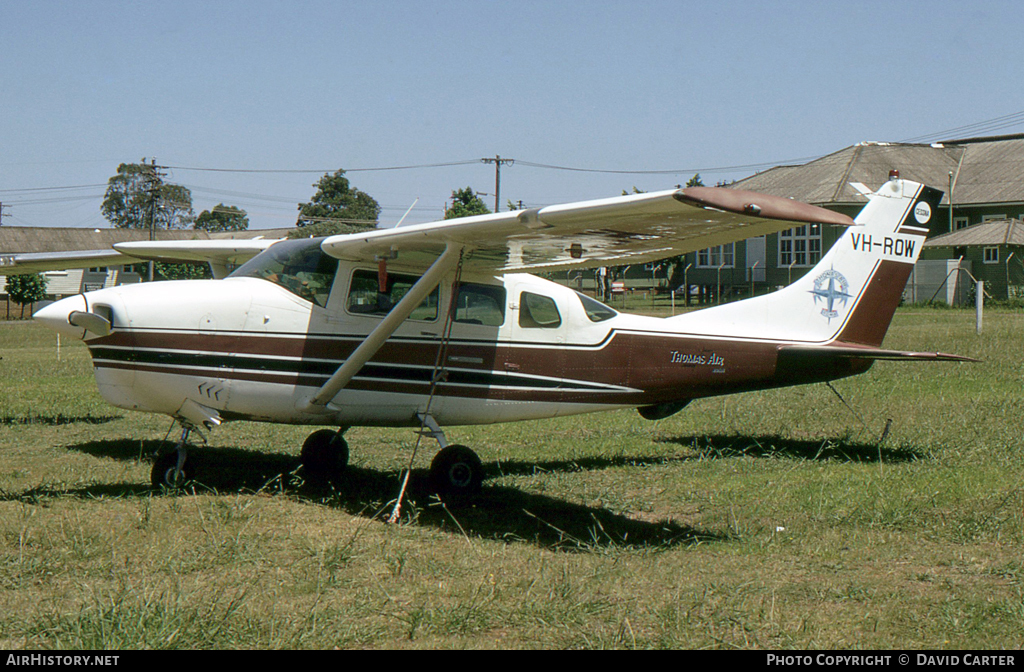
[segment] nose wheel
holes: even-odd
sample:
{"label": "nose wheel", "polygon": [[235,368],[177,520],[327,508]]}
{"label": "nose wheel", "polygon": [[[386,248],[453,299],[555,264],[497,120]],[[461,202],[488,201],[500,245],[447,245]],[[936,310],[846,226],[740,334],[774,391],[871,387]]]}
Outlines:
{"label": "nose wheel", "polygon": [[179,489],[188,481],[193,478],[193,464],[186,458],[179,469],[178,462],[178,454],[174,452],[168,452],[158,457],[154,463],[151,473],[151,482],[154,488],[160,488]]}
{"label": "nose wheel", "polygon": [[173,449],[157,455],[151,473],[151,483],[154,488],[165,488],[177,490],[194,477],[194,461],[189,460],[187,452],[187,444],[191,429],[185,426],[182,431],[181,437]]}

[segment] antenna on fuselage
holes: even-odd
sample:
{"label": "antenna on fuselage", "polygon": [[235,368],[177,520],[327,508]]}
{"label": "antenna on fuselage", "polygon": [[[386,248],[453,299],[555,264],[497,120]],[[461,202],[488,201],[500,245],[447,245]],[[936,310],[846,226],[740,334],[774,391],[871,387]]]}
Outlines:
{"label": "antenna on fuselage", "polygon": [[405,218],[409,215],[411,211],[416,205],[418,203],[419,197],[417,197],[409,208],[396,224],[394,228],[398,228],[403,222]]}

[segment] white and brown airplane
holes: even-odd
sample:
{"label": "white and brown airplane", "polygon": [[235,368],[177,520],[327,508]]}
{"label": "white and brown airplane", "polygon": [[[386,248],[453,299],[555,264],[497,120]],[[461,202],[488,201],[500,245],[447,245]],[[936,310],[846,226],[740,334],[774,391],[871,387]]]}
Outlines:
{"label": "white and brown airplane", "polygon": [[[516,421],[634,407],[648,420],[668,417],[696,398],[837,379],[864,372],[878,359],[963,360],[950,354],[886,351],[881,345],[942,193],[895,176],[874,193],[856,219],[795,201],[737,190],[695,187],[313,239],[119,244],[116,253],[132,259],[203,259],[222,277],[228,262],[250,259],[224,278],[120,286],[65,298],[38,311],[34,318],[63,334],[86,341],[101,395],[119,408],[170,415],[183,426],[182,440],[154,463],[153,484],[176,485],[193,470],[185,451],[189,431],[238,420],[338,427],[312,432],[302,448],[303,467],[311,474],[343,470],[349,457],[343,433],[350,426],[419,427],[440,442],[430,475],[441,496],[464,497],[480,488],[483,466],[472,449],[448,444],[441,427]],[[655,260],[806,224],[821,223],[848,227],[819,263],[798,281],[774,293],[667,318],[623,314],[562,285],[525,273],[624,265]]]}

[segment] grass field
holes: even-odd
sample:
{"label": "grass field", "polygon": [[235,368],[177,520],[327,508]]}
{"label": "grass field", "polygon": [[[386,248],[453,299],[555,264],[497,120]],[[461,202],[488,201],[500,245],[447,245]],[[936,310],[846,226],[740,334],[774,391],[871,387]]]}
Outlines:
{"label": "grass field", "polygon": [[[401,524],[382,522],[415,438],[409,430],[351,429],[352,469],[336,490],[312,489],[292,474],[306,429],[239,423],[217,428],[207,449],[196,449],[203,475],[190,493],[171,495],[150,491],[148,456],[168,432],[168,419],[116,410],[98,397],[84,346],[64,343],[57,361],[54,335],[30,322],[0,323],[0,648],[650,648],[1019,648],[1024,638],[1024,455],[1021,396],[1024,375],[1024,312],[988,311],[983,336],[975,335],[972,311],[899,310],[885,347],[952,352],[982,359],[983,363],[879,363],[865,375],[833,384],[853,411],[822,385],[696,401],[673,418],[651,423],[628,411],[508,425],[449,429],[449,440],[475,447],[489,470],[482,497],[474,507],[449,511],[427,496],[423,481],[434,447],[421,451]],[[888,418],[893,424],[884,442],[878,440]]]}

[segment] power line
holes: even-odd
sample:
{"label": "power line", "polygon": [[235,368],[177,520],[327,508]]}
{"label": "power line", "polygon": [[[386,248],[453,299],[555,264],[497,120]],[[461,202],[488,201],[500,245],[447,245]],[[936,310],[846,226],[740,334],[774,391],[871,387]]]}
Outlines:
{"label": "power line", "polygon": [[[167,169],[206,172],[276,174],[329,174],[337,171],[337,168],[331,169],[237,169],[177,166],[166,166]],[[361,168],[344,168],[345,173],[357,172],[394,171],[446,167],[476,164],[479,160],[466,160],[462,161],[411,165]]]}
{"label": "power line", "polygon": [[92,185],[80,185],[72,186],[50,187],[25,188],[21,189],[4,189],[0,190],[0,193],[9,193],[14,194],[26,192],[52,191],[67,190],[71,190],[106,187],[108,184],[94,184]]}
{"label": "power line", "polygon": [[[619,175],[678,175],[700,173],[708,174],[747,171],[758,171],[782,165],[796,165],[819,159],[823,154],[775,161],[719,166],[660,169],[620,169],[573,166],[518,160],[519,165],[530,168],[581,173]],[[980,135],[1024,125],[1024,109],[994,118],[905,139],[899,142],[912,144],[947,139],[953,136]],[[104,188],[109,184],[75,185],[13,189],[0,189],[0,193],[12,196],[15,200],[8,200],[5,206],[39,205],[90,200],[99,196],[85,195],[56,195],[43,197],[45,192],[72,192],[80,190]],[[417,164],[343,169],[350,173],[431,169],[473,165],[482,162],[495,164],[496,180],[496,212],[500,205],[500,164],[512,165],[513,161],[496,156],[491,158]],[[338,169],[256,169],[183,166],[155,166],[151,164],[146,167],[151,171],[169,169],[187,171],[245,174],[331,174]],[[189,188],[204,193],[269,202],[291,203],[292,199],[241,192],[209,189],[194,186]],[[38,195],[39,197],[19,201],[18,196]]]}
{"label": "power line", "polygon": [[[818,158],[822,155],[739,165],[687,168],[658,169],[652,170],[587,168],[526,161],[518,161],[521,165],[529,167],[574,172],[643,175],[671,175],[701,172],[709,173],[726,172],[749,169],[753,170],[810,161]],[[498,157],[492,158],[424,164],[378,167],[356,168],[344,168],[345,173],[410,170],[470,165],[481,163],[495,163],[496,159],[509,166],[514,160]],[[166,166],[166,169],[205,172],[253,174],[321,174],[334,172],[338,169],[257,169]]]}
{"label": "power line", "polygon": [[789,165],[811,161],[821,157],[821,155],[752,164],[696,168],[688,168],[645,170],[600,169],[564,166],[524,161],[517,162],[524,166],[547,169],[576,172],[609,174],[648,175],[672,175],[698,173],[734,172],[740,170],[755,170],[773,167],[779,165]]}
{"label": "power line", "polygon": [[901,141],[907,143],[913,143],[948,138],[953,135],[991,133],[990,132],[1020,125],[1024,125],[1024,110],[995,118],[911,138]]}
{"label": "power line", "polygon": [[89,201],[101,198],[101,195],[85,195],[81,196],[70,196],[47,198],[43,198],[28,200],[21,200],[9,201],[10,204],[19,206],[75,202],[78,201]]}

